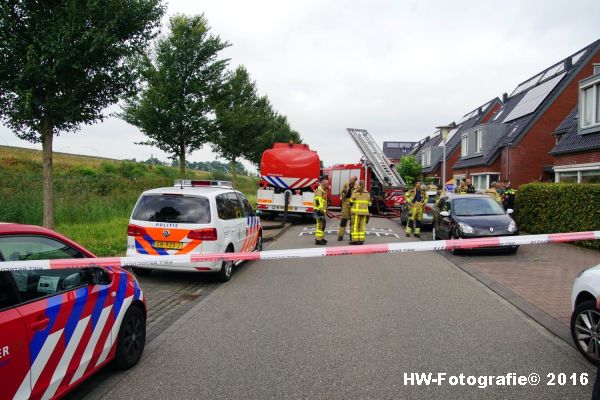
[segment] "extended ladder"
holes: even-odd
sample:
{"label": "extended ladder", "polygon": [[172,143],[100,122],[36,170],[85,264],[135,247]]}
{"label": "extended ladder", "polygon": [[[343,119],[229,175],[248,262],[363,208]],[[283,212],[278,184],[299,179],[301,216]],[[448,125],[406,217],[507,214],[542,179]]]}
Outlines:
{"label": "extended ladder", "polygon": [[352,138],[367,161],[384,187],[404,187],[405,183],[398,173],[395,168],[391,167],[391,163],[380,148],[377,145],[367,130],[347,128],[347,131]]}

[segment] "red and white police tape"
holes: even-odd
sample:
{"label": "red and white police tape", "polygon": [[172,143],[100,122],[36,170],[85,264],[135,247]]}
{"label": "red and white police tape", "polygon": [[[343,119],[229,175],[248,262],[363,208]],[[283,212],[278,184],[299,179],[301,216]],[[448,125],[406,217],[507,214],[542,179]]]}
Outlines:
{"label": "red and white police tape", "polygon": [[36,260],[0,262],[0,271],[78,268],[96,266],[145,266],[160,265],[164,267],[200,262],[218,262],[226,260],[234,261],[292,259],[334,256],[374,254],[461,249],[469,249],[537,244],[569,242],[600,239],[600,231],[529,235],[435,241],[411,242],[376,244],[357,246],[345,246],[276,250],[272,250],[257,252],[233,253],[203,253],[183,255],[116,257],[108,257],[81,259]]}

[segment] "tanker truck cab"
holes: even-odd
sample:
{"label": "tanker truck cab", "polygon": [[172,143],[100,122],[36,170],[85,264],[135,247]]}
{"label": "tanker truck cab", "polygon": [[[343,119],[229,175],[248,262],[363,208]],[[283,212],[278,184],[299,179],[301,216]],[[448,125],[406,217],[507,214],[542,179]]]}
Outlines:
{"label": "tanker truck cab", "polygon": [[257,195],[257,207],[265,217],[273,216],[286,211],[290,213],[310,215],[313,211],[314,190],[318,184],[320,173],[320,160],[316,152],[310,149],[307,144],[283,143],[275,143],[272,149],[266,150],[262,155],[260,167],[261,178]]}
{"label": "tanker truck cab", "polygon": [[[231,183],[227,181],[193,180],[177,180],[173,187],[160,188],[145,191],[140,196],[132,212],[127,231],[127,256],[151,255],[159,257],[169,255],[182,255],[200,253],[248,252],[262,250],[262,229],[260,220],[247,198],[241,193],[233,189]],[[153,269],[159,270],[195,272],[214,272],[220,281],[229,281],[235,263],[230,261],[221,262],[183,263],[169,263],[131,268],[137,275],[149,275]]]}

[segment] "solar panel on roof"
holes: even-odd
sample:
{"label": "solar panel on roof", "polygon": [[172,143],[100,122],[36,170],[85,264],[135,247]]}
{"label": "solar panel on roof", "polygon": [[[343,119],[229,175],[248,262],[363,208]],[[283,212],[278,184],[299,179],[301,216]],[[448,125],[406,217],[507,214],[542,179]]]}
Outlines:
{"label": "solar panel on roof", "polygon": [[586,49],[583,50],[573,56],[572,57],[572,64],[575,65],[581,58],[585,53],[586,51]]}
{"label": "solar panel on roof", "polygon": [[534,112],[565,75],[565,72],[529,90],[504,120],[503,122],[511,121]]}
{"label": "solar panel on roof", "polygon": [[501,110],[495,115],[493,119],[494,121],[498,120],[500,116],[504,113],[505,110],[503,109]]}
{"label": "solar panel on roof", "polygon": [[450,140],[456,133],[460,128],[460,126],[457,127],[453,129],[448,133],[448,138],[447,136],[446,142],[450,141]]}
{"label": "solar panel on roof", "polygon": [[541,81],[556,75],[557,74],[563,71],[564,71],[564,62],[562,62],[557,65],[547,70],[540,80]]}
{"label": "solar panel on roof", "polygon": [[528,89],[534,86],[539,82],[542,75],[542,72],[534,77],[527,81],[521,84],[514,90],[510,96],[511,97]]}

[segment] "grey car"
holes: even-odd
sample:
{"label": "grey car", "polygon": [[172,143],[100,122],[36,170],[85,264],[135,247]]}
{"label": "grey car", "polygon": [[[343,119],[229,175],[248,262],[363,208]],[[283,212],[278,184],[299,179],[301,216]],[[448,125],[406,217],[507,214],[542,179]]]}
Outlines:
{"label": "grey car", "polygon": [[[437,193],[436,191],[427,191],[428,201],[424,208],[423,216],[422,217],[421,226],[432,226],[433,222],[433,215],[435,206],[435,202]],[[410,204],[407,203],[402,206],[401,217],[401,221],[403,225],[407,224],[409,218],[409,214]]]}

